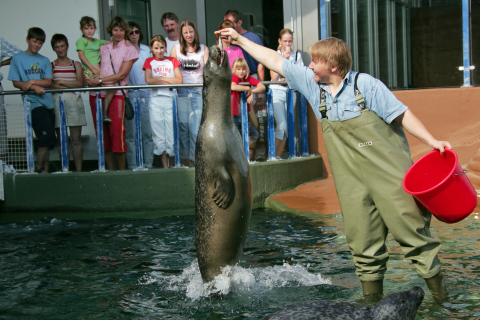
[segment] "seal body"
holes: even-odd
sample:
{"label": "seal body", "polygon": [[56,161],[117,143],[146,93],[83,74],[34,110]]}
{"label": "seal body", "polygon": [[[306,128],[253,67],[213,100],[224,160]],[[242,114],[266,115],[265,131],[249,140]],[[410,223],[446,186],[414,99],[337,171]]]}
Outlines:
{"label": "seal body", "polygon": [[203,107],[202,117],[196,142],[195,157],[195,214],[196,218],[195,233],[195,238],[199,268],[204,282],[209,282],[221,273],[221,268],[238,262],[242,253],[247,233],[253,200],[252,185],[248,161],[244,152],[241,137],[231,118],[231,81],[232,77],[227,55],[216,47],[211,47],[209,54],[209,59],[204,68]]}
{"label": "seal body", "polygon": [[317,301],[297,303],[280,310],[263,318],[265,320],[295,320],[299,319],[306,320],[320,319],[327,320],[331,320],[335,319],[342,320],[358,320],[362,319],[381,320],[414,320],[418,309],[424,298],[424,291],[419,287],[414,287],[410,290],[389,295],[376,304],[371,306],[364,306],[359,304],[339,301],[327,301],[323,300]]}

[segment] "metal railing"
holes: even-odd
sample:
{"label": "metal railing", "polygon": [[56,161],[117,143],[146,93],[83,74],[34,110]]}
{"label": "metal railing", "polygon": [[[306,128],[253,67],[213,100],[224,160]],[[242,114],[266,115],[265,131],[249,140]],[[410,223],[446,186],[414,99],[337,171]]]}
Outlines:
{"label": "metal railing", "polygon": [[[46,89],[45,93],[60,93],[59,98],[60,149],[62,172],[68,172],[67,138],[66,130],[65,107],[61,93],[68,92],[96,92],[95,102],[96,106],[96,132],[98,159],[98,169],[93,172],[105,172],[105,158],[103,134],[103,125],[102,102],[99,91],[110,90],[133,90],[135,94],[133,98],[134,114],[134,127],[136,147],[136,170],[148,170],[144,167],[143,158],[140,107],[138,89],[169,88],[174,90],[173,101],[174,153],[175,167],[181,167],[178,109],[178,99],[176,88],[185,87],[200,87],[204,85],[194,84],[178,84],[176,85],[153,85],[81,88],[57,89]],[[296,157],[295,128],[294,101],[294,90],[288,89],[286,107],[288,135],[288,150],[289,158]],[[272,98],[272,90],[267,87],[266,97],[267,123],[267,144],[268,155],[267,160],[276,160],[275,151],[274,124],[274,116]],[[34,172],[33,145],[30,105],[26,97],[23,102],[25,117],[27,172]],[[300,94],[299,116],[297,117],[300,129],[301,156],[308,156],[307,105],[305,97]],[[248,120],[246,94],[241,93],[241,117],[242,137],[247,158],[249,160],[249,145]],[[0,95],[36,94],[32,91],[26,92],[17,90],[12,91],[1,91]],[[268,85],[274,84],[286,85],[285,81],[264,81],[263,84]],[[251,85],[248,83],[239,83],[243,85]]]}

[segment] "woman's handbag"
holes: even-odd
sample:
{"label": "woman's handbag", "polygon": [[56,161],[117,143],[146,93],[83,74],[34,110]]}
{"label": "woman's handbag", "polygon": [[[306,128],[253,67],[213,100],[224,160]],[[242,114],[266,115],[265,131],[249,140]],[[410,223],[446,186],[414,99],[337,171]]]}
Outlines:
{"label": "woman's handbag", "polygon": [[[132,120],[134,117],[134,109],[130,99],[127,99],[123,90],[121,90],[122,93],[124,97],[125,107],[125,118],[128,120]],[[110,58],[112,67],[114,74],[116,74],[115,69],[113,65],[112,57],[110,53]],[[117,85],[121,86],[119,81]]]}

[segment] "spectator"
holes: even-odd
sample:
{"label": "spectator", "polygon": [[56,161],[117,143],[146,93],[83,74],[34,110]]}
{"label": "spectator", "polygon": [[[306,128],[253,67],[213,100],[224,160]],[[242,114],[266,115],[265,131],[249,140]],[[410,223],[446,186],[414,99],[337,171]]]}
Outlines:
{"label": "spectator", "polygon": [[[221,37],[222,41],[223,48],[226,52],[229,60],[229,64],[232,69],[232,67],[234,62],[236,58],[244,58],[243,52],[240,48],[236,46],[232,46],[230,42],[228,37]],[[225,20],[219,25],[218,30],[220,30],[226,28],[233,28],[234,26],[233,22],[229,20]],[[219,37],[217,34],[216,37],[217,43],[219,43]]]}
{"label": "spectator", "polygon": [[[109,43],[109,41],[93,38],[96,28],[95,20],[92,18],[87,16],[83,16],[80,21],[80,29],[82,32],[82,37],[76,41],[76,45],[79,58],[82,62],[84,69],[84,74],[86,78],[103,78],[99,67],[100,59],[99,49],[101,45]],[[108,123],[112,122],[108,115],[108,108],[114,96],[114,91],[109,91],[104,99],[105,103],[103,105],[103,121]],[[108,84],[103,80],[105,86],[115,86],[111,83]],[[93,91],[90,95],[94,95]]]}
{"label": "spectator", "polygon": [[161,19],[161,23],[165,31],[167,36],[166,41],[166,51],[165,55],[168,56],[174,46],[179,43],[179,22],[178,18],[176,14],[171,12],[167,12],[162,15]]}
{"label": "spectator", "polygon": [[[248,121],[249,147],[249,151],[250,160],[252,160],[254,156],[255,145],[259,136],[257,119],[251,105],[254,93],[260,93],[265,91],[265,86],[256,79],[250,76],[247,61],[243,58],[237,58],[234,62],[232,69],[233,72],[231,88],[232,92],[232,118],[233,122],[240,132],[242,132],[241,122],[242,116],[240,113],[240,92],[246,92],[247,102],[247,110],[250,121]],[[239,82],[247,82],[256,88],[252,90],[250,86],[240,85]]]}
{"label": "spectator", "polygon": [[[274,116],[276,125],[275,130],[275,152],[277,157],[281,157],[286,143],[287,133],[286,108],[287,86],[277,85],[271,85],[270,88],[272,91],[272,100],[274,112]],[[300,52],[291,50],[293,39],[293,32],[289,29],[282,29],[280,32],[278,41],[279,45],[277,52],[285,58],[296,64],[303,66],[303,61]],[[274,71],[270,71],[271,79],[273,81],[286,81],[284,77],[280,77],[279,74]],[[293,101],[296,101],[295,97]]]}
{"label": "spectator", "polygon": [[[109,23],[107,27],[107,31],[113,38],[113,42],[104,45],[100,47],[100,54],[101,60],[100,65],[103,78],[86,79],[87,84],[92,87],[101,87],[104,82],[115,83],[121,86],[127,85],[129,80],[129,73],[134,63],[138,58],[138,54],[136,50],[133,46],[126,46],[125,40],[130,30],[128,24],[124,18],[116,15]],[[126,150],[124,122],[125,106],[123,90],[117,90],[108,110],[108,117],[112,120],[112,124],[107,124],[103,125],[104,135],[105,160],[107,169],[114,170],[116,160],[119,170],[125,170],[126,164]],[[95,97],[90,95],[90,104],[94,123],[96,123],[96,110]],[[102,90],[101,95],[103,101],[106,95],[106,92]]]}
{"label": "spectator", "polygon": [[[5,164],[7,161],[8,142],[7,137],[7,122],[5,106],[4,98],[3,94],[0,98],[0,158]],[[10,65],[11,61],[11,58],[22,51],[21,49],[7,42],[4,38],[0,37],[0,67],[6,65]],[[1,82],[3,79],[3,75],[4,74],[0,73],[0,91],[4,91]]]}
{"label": "spectator", "polygon": [[[51,42],[52,48],[57,53],[57,59],[51,62],[53,78],[53,83],[50,88],[54,89],[79,88],[84,86],[84,78],[82,66],[80,62],[69,59],[67,55],[69,45],[68,40],[63,34],[56,34],[52,36]],[[81,173],[82,169],[83,149],[82,150],[81,136],[82,126],[86,126],[86,121],[84,105],[80,94],[73,92],[66,92],[61,94],[64,102],[65,109],[66,125],[70,130],[70,140],[72,144],[72,150],[76,171]],[[59,98],[60,94],[56,93],[52,95],[55,107],[55,126],[57,133],[57,137],[60,137],[59,110]]]}
{"label": "spectator", "polygon": [[[255,43],[263,45],[260,39],[256,34],[245,29],[242,26],[241,14],[236,10],[228,10],[224,16],[224,20],[228,20],[232,21],[234,25],[233,28],[241,35]],[[255,59],[242,48],[241,49],[246,60],[250,71],[250,76],[261,81],[264,81],[264,69],[263,65],[259,64]]]}
{"label": "spectator", "polygon": [[45,88],[52,86],[52,75],[49,59],[37,53],[42,47],[46,37],[45,32],[40,28],[34,27],[29,29],[26,40],[28,47],[26,51],[16,54],[12,59],[8,79],[13,81],[13,86],[24,91],[34,90],[35,94],[22,95],[22,98],[27,97],[31,107],[32,127],[38,140],[37,160],[35,168],[36,172],[43,174],[48,173],[50,148],[52,150],[56,143],[54,126],[55,122],[54,107],[51,93],[45,93]]}
{"label": "spectator", "polygon": [[[155,145],[154,150],[155,155],[160,155],[163,167],[168,169],[168,157],[172,163],[174,152],[173,115],[173,103],[172,98],[173,94],[172,90],[165,88],[159,88],[157,89],[151,89],[151,95],[149,107],[151,117],[153,140]],[[157,35],[150,40],[150,50],[155,56],[146,60],[144,65],[145,75],[145,81],[151,85],[178,84],[182,83],[182,75],[180,69],[180,63],[176,58],[170,57],[165,57],[166,48],[166,41],[163,36]]]}
{"label": "spectator", "polygon": [[[178,88],[178,107],[180,134],[180,138],[181,158],[187,160],[183,163],[189,166],[194,166],[195,154],[195,145],[201,118],[203,105],[202,96],[202,87],[185,87],[183,88]],[[206,50],[204,45],[200,43],[199,36],[195,23],[189,20],[183,20],[180,26],[181,34],[179,43],[172,48],[170,56],[176,58],[181,64],[180,70],[183,78],[183,83],[190,83],[203,84],[203,69],[205,64],[208,59],[208,49]]]}
{"label": "spectator", "polygon": [[[153,162],[153,144],[149,110],[148,105],[150,97],[150,89],[140,89],[138,90],[129,90],[128,94],[133,106],[135,94],[139,96],[141,122],[142,142],[144,166],[151,169]],[[149,47],[140,43],[143,39],[143,34],[141,28],[135,21],[128,22],[130,28],[129,39],[132,44],[135,48],[139,55],[139,59],[134,63],[129,75],[129,81],[128,85],[146,85],[145,78],[145,74],[143,67],[146,60],[152,56]],[[136,161],[135,123],[135,119],[125,121],[127,152],[127,159],[128,169],[137,168]]]}

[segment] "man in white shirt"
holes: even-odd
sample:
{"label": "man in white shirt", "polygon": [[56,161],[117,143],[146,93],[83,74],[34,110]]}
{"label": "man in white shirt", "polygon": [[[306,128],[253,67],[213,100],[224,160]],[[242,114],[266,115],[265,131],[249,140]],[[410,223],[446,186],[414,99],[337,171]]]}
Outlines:
{"label": "man in white shirt", "polygon": [[179,21],[177,15],[171,12],[167,12],[162,15],[161,19],[161,23],[164,29],[167,36],[166,40],[167,44],[167,49],[165,55],[168,56],[174,46],[179,43]]}

